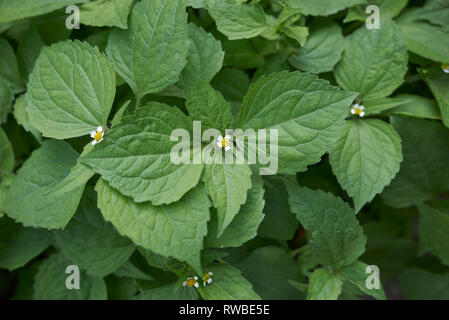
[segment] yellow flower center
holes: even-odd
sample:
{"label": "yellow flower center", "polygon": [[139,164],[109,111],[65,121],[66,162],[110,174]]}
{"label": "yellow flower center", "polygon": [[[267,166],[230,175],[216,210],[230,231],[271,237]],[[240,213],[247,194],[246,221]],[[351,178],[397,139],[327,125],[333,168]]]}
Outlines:
{"label": "yellow flower center", "polygon": [[225,138],[223,138],[221,142],[222,147],[227,147],[229,145],[229,141]]}
{"label": "yellow flower center", "polygon": [[102,132],[96,132],[94,138],[97,142],[101,140],[102,136]]}
{"label": "yellow flower center", "polygon": [[361,115],[359,114],[363,111],[359,108],[355,108],[355,114],[357,115]]}
{"label": "yellow flower center", "polygon": [[203,282],[206,282],[206,284],[211,277],[211,275],[207,273],[203,278]]}
{"label": "yellow flower center", "polygon": [[445,69],[449,69],[449,65],[447,64],[442,64],[442,68]]}
{"label": "yellow flower center", "polygon": [[186,281],[187,286],[191,287],[195,286],[196,282],[196,280],[192,278],[188,279]]}

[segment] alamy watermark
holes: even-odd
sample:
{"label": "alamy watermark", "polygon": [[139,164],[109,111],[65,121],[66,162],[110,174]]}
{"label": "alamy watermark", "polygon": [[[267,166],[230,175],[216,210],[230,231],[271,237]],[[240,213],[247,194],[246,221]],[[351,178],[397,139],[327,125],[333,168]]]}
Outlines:
{"label": "alamy watermark", "polygon": [[369,5],[368,7],[367,5],[365,12],[366,14],[370,14],[365,21],[366,28],[371,30],[372,29],[380,29],[380,8],[375,5]]}
{"label": "alamy watermark", "polygon": [[278,129],[261,129],[257,130],[251,129],[244,130],[240,129],[226,129],[224,137],[218,129],[209,128],[202,132],[201,121],[193,121],[193,138],[188,130],[180,128],[173,130],[170,137],[170,141],[177,142],[172,148],[170,154],[170,160],[174,164],[256,164],[260,167],[259,172],[262,175],[273,175],[277,173],[278,167]]}
{"label": "alamy watermark", "polygon": [[367,289],[380,289],[380,271],[378,266],[374,265],[368,265],[365,270],[365,274],[369,274],[365,282],[365,285]]}
{"label": "alamy watermark", "polygon": [[70,265],[66,267],[65,273],[70,275],[66,278],[65,286],[66,285],[67,290],[79,290],[80,288],[80,271],[78,266],[76,265]]}

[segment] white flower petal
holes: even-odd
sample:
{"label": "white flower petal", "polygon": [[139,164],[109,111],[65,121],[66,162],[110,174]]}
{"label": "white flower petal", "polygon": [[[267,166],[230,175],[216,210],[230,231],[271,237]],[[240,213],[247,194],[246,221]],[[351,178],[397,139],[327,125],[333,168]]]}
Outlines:
{"label": "white flower petal", "polygon": [[225,135],[225,139],[227,140],[230,140],[231,138],[231,136],[229,135]]}
{"label": "white flower petal", "polygon": [[363,110],[361,111],[365,110],[365,107],[363,105],[361,105],[359,106],[360,110]]}
{"label": "white flower petal", "polygon": [[365,113],[364,111],[361,111],[359,115],[360,117],[364,117]]}
{"label": "white flower petal", "polygon": [[93,138],[95,137],[96,133],[96,131],[93,131],[90,133],[90,137]]}
{"label": "white flower petal", "polygon": [[225,149],[225,151],[227,151],[231,149],[231,147],[230,146],[226,146]]}
{"label": "white flower petal", "polygon": [[221,142],[217,142],[217,146],[220,148],[222,148]]}
{"label": "white flower petal", "polygon": [[94,139],[92,142],[92,145],[96,145],[97,143],[96,139],[95,141]]}
{"label": "white flower petal", "polygon": [[212,281],[212,279],[210,277],[207,281],[208,284],[209,282],[209,285]]}
{"label": "white flower petal", "polygon": [[198,277],[196,276],[192,279],[197,280],[198,280]]}
{"label": "white flower petal", "polygon": [[351,110],[351,114],[355,114],[355,109],[353,107]]}
{"label": "white flower petal", "polygon": [[184,288],[187,284],[187,281],[184,281],[183,284]]}
{"label": "white flower petal", "polygon": [[97,132],[102,132],[103,131],[103,127],[102,126],[98,126],[97,128]]}
{"label": "white flower petal", "polygon": [[213,272],[208,272],[208,274],[212,276],[213,274]]}
{"label": "white flower petal", "polygon": [[199,285],[197,281],[194,286],[197,288],[199,287]]}

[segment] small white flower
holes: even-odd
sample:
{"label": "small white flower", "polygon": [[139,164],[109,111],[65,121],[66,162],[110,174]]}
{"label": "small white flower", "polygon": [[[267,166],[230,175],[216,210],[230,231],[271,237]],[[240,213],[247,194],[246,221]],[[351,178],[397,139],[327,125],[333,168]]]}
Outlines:
{"label": "small white flower", "polygon": [[209,272],[205,274],[202,280],[203,282],[203,286],[207,286],[206,285],[211,283],[212,282],[212,278],[213,274],[212,272]]}
{"label": "small white flower", "polygon": [[449,73],[449,64],[442,64],[442,68],[443,72],[448,73]]}
{"label": "small white flower", "polygon": [[356,115],[360,117],[364,117],[365,115],[365,107],[363,105],[355,104],[351,107],[351,114]]}
{"label": "small white flower", "polygon": [[92,145],[94,145],[102,141],[103,139],[104,133],[103,128],[102,126],[98,126],[96,130],[91,132],[90,137],[94,139],[92,142]]}
{"label": "small white flower", "polygon": [[225,135],[225,137],[219,136],[217,139],[217,146],[220,148],[224,148],[226,152],[227,151],[231,149],[230,142],[231,137],[229,135]]}
{"label": "small white flower", "polygon": [[190,277],[186,279],[183,283],[184,288],[185,286],[198,288],[199,286],[198,281],[198,277],[196,276],[192,277]]}

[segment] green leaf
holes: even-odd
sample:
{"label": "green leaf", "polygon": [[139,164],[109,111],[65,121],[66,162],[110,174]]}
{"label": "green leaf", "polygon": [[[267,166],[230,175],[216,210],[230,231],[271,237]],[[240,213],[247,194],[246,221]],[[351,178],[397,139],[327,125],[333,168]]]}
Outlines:
{"label": "green leaf", "polygon": [[189,190],[197,185],[203,168],[203,164],[175,164],[171,161],[170,154],[173,148],[178,142],[171,141],[170,136],[175,128],[184,129],[192,133],[192,123],[179,109],[151,101],[147,106],[138,108],[135,114],[123,117],[120,124],[109,131],[104,137],[104,141],[95,146],[93,150],[80,158],[80,162],[89,166],[123,194],[131,197],[138,202],[151,201],[155,205],[166,204],[178,200]]}
{"label": "green leaf", "polygon": [[183,73],[183,82],[185,87],[186,103],[186,107],[189,113],[191,119],[201,121],[201,125],[202,131],[209,129],[217,129],[224,135],[226,129],[231,129],[232,119],[231,108],[222,95],[209,84],[199,79],[190,72]]}
{"label": "green leaf", "polygon": [[130,257],[132,258],[128,261],[117,269],[114,273],[114,275],[115,275],[122,278],[124,277],[128,277],[137,280],[135,279],[143,280],[147,280],[149,281],[154,280],[153,277],[149,276],[148,274],[141,270],[133,259],[134,255]]}
{"label": "green leaf", "polygon": [[2,123],[6,123],[7,121],[8,116],[11,111],[12,104],[14,97],[14,96],[9,87],[4,83],[0,82],[0,124]]}
{"label": "green leaf", "polygon": [[6,217],[2,217],[0,220],[0,267],[5,268],[11,271],[16,269],[22,267],[45,250],[49,245],[45,231],[41,229],[27,228],[15,223],[10,219]]}
{"label": "green leaf", "polygon": [[123,29],[127,29],[127,19],[134,0],[96,0],[98,1],[89,2],[80,6],[80,23],[85,25],[101,27],[105,26],[114,27],[118,27]]}
{"label": "green leaf", "polygon": [[366,281],[369,275],[365,272],[368,265],[359,261],[357,261],[351,265],[345,267],[341,269],[341,274],[345,282],[347,281],[355,286],[362,292],[375,298],[379,300],[385,300],[386,298],[383,288],[381,287],[378,289],[372,288],[374,289],[369,289],[366,285]]}
{"label": "green leaf", "polygon": [[228,265],[221,264],[219,265],[212,265],[208,266],[206,272],[213,272],[213,282],[205,287],[200,286],[198,290],[203,299],[208,300],[260,300],[261,298],[253,291],[252,286],[245,278],[243,278],[240,271]]}
{"label": "green leaf", "polygon": [[14,169],[14,166],[15,162],[13,149],[11,144],[6,134],[0,126],[0,179],[3,177],[3,173],[10,172]]}
{"label": "green leaf", "polygon": [[84,194],[77,213],[63,231],[57,231],[53,233],[58,247],[60,247],[65,256],[90,275],[103,277],[113,272],[126,262],[133,252],[135,248],[132,242],[120,236],[111,224],[105,221],[97,207],[97,198],[95,192],[89,188]]}
{"label": "green leaf", "polygon": [[72,217],[78,206],[84,187],[84,185],[77,188],[67,193],[57,196],[45,196],[45,194],[66,177],[76,162],[78,155],[68,144],[62,141],[52,140],[48,140],[43,143],[41,147],[32,153],[31,157],[27,159],[14,178],[10,187],[4,204],[3,209],[9,216],[17,221],[22,223],[26,226],[39,227],[51,229],[64,228]]}
{"label": "green leaf", "polygon": [[144,95],[161,91],[178,80],[180,73],[187,63],[188,43],[188,37],[187,16],[183,0],[142,0],[133,7],[130,17],[128,30],[113,30],[110,35],[107,50],[108,56],[112,61],[117,72],[131,87],[139,102]]}
{"label": "green leaf", "polygon": [[420,213],[419,226],[419,237],[420,245],[425,248],[426,251],[430,251],[439,258],[444,264],[449,265],[449,215],[445,214],[438,210],[423,204],[418,207]]}
{"label": "green leaf", "polygon": [[63,139],[86,135],[99,126],[105,127],[115,94],[115,74],[111,65],[105,55],[101,54],[99,50],[84,42],[68,40],[43,49],[30,76],[26,98],[31,125],[42,132],[44,136]]}
{"label": "green leaf", "polygon": [[184,266],[182,263],[172,258],[167,258],[153,252],[153,251],[141,247],[137,247],[138,251],[146,260],[149,265],[159,269],[168,270],[183,268]]}
{"label": "green leaf", "polygon": [[116,276],[112,275],[105,279],[107,290],[108,300],[127,300],[132,299],[136,295],[137,291],[135,280],[131,278],[120,278]]}
{"label": "green leaf", "polygon": [[193,288],[183,287],[179,287],[175,284],[171,284],[165,286],[149,290],[144,291],[137,295],[134,299],[139,300],[198,300],[198,295]]}
{"label": "green leaf", "polygon": [[318,263],[336,270],[344,266],[352,264],[365,250],[366,238],[354,212],[347,203],[329,193],[319,190],[314,191],[306,188],[302,188],[292,183],[287,183],[287,188],[289,196],[289,204],[292,211],[296,214],[298,219],[305,229],[310,232],[310,244],[317,259]]}
{"label": "green leaf", "polygon": [[104,180],[100,179],[96,187],[98,194],[98,205],[102,212],[105,219],[113,224],[121,235],[129,237],[135,244],[151,250],[165,257],[171,257],[189,263],[197,272],[201,272],[200,253],[203,247],[203,239],[207,232],[207,222],[210,218],[209,211],[210,203],[203,187],[199,186],[188,193],[178,201],[170,205],[154,206],[148,202],[142,203],[136,203],[109,186]]}
{"label": "green leaf", "polygon": [[[219,214],[213,215],[208,227],[209,227],[209,231],[205,240],[205,247],[214,247],[218,248],[227,247],[237,247],[253,238],[257,235],[257,230],[264,216],[263,211],[265,202],[263,199],[264,193],[263,184],[261,178],[257,172],[253,172],[250,181],[251,188],[247,191],[247,195],[246,199],[231,222],[221,235],[222,236],[217,236],[219,232]],[[220,186],[216,184],[215,189],[220,188]],[[238,195],[241,199],[244,194]],[[235,190],[229,190],[234,194]],[[240,190],[241,186],[235,187]],[[246,195],[246,191],[245,190],[244,195]]]}
{"label": "green leaf", "polygon": [[416,13],[418,12],[414,10],[409,10],[408,12],[400,16],[397,20],[399,26],[405,38],[408,49],[410,51],[425,58],[442,63],[449,61],[449,38],[445,32],[441,28],[422,21],[418,21],[419,17]]}
{"label": "green leaf", "polygon": [[302,296],[289,284],[289,280],[301,281],[300,272],[295,262],[289,255],[286,249],[274,246],[269,246],[256,249],[250,254],[248,258],[236,264],[237,268],[242,271],[243,276],[253,284],[255,292],[259,294],[262,299],[273,300],[288,300],[300,298]]}
{"label": "green leaf", "polygon": [[411,300],[449,300],[449,273],[439,274],[413,268],[406,268],[399,277],[399,282],[404,299]]}
{"label": "green leaf", "polygon": [[69,174],[61,181],[44,195],[58,196],[63,194],[74,190],[85,185],[95,173],[91,168],[77,162],[75,166],[71,169]]}
{"label": "green leaf", "polygon": [[344,190],[353,198],[356,213],[368,202],[369,202],[389,184],[399,170],[400,164],[402,160],[401,145],[401,140],[399,136],[390,125],[380,120],[372,119],[364,120],[348,120],[330,150],[330,163],[338,181]]}
{"label": "green leaf", "polygon": [[399,115],[419,118],[423,118],[441,120],[441,115],[440,110],[437,104],[434,100],[417,95],[411,94],[401,94],[396,96],[395,95],[395,99],[404,99],[408,101],[388,111],[389,114]]}
{"label": "green leaf", "polygon": [[68,290],[66,286],[66,279],[71,275],[65,273],[67,267],[73,264],[60,253],[56,253],[44,260],[40,265],[35,278],[33,294],[33,298],[37,300],[105,300],[107,297],[107,290],[103,278],[89,276],[83,271],[80,272],[80,290]]}
{"label": "green leaf", "polygon": [[127,109],[131,102],[131,100],[126,100],[122,105],[117,111],[114,115],[113,119],[111,121],[111,127],[113,128],[119,124],[121,124],[120,123],[122,119],[125,115],[127,111]]}
{"label": "green leaf", "polygon": [[199,8],[203,8],[205,5],[204,1],[207,1],[205,0],[186,0],[186,6],[190,6],[197,9]]}
{"label": "green leaf", "polygon": [[207,0],[207,10],[215,21],[217,25],[217,29],[231,40],[252,38],[262,34],[268,27],[264,10],[259,6],[257,4],[253,5],[240,4],[235,0]]}
{"label": "green leaf", "polygon": [[289,61],[293,67],[300,70],[315,73],[319,73],[332,71],[334,67],[340,59],[344,48],[343,41],[344,40],[341,29],[336,23],[328,23],[326,24],[316,24],[311,33],[305,45],[299,48],[290,56]]}
{"label": "green leaf", "polygon": [[244,97],[250,86],[250,80],[247,74],[239,69],[229,68],[223,68],[213,79],[211,83],[214,88],[221,92],[225,99],[232,102],[237,102],[241,103]]}
{"label": "green leaf", "polygon": [[226,66],[244,69],[248,69],[255,68],[261,66],[264,62],[264,56],[253,42],[252,40],[222,40],[222,45],[225,52],[224,65]]}
{"label": "green leaf", "polygon": [[41,15],[73,4],[86,2],[89,0],[21,0],[20,3],[16,0],[0,0],[0,22],[5,22],[17,20],[29,17]]}
{"label": "green leaf", "polygon": [[309,33],[308,28],[303,26],[288,26],[280,28],[282,29],[280,30],[287,35],[289,37],[296,40],[299,44],[300,46],[304,46],[308,37]]}
{"label": "green leaf", "polygon": [[443,122],[447,128],[449,125],[449,79],[448,75],[444,73],[440,70],[436,71],[432,71],[424,75],[424,79],[430,88],[435,98],[438,103],[440,109]]}
{"label": "green leaf", "polygon": [[298,72],[281,72],[261,77],[257,82],[252,84],[244,100],[242,109],[239,116],[238,126],[244,130],[251,128],[255,130],[262,129],[276,129],[278,133],[278,159],[279,173],[288,173],[293,174],[299,171],[305,171],[308,165],[316,163],[326,151],[338,132],[344,124],[343,120],[347,114],[349,106],[355,97],[353,93],[343,91],[337,87],[331,85],[327,82],[309,74]]}
{"label": "green leaf", "polygon": [[260,226],[258,234],[263,237],[287,241],[292,239],[298,227],[298,222],[294,215],[292,214],[288,205],[288,194],[283,179],[278,177],[264,177],[265,199],[265,208],[264,206],[265,217]]}
{"label": "green leaf", "polygon": [[359,21],[365,21],[369,15],[365,11],[368,4],[377,6],[381,15],[388,15],[393,18],[400,14],[403,9],[407,6],[409,0],[397,0],[393,1],[389,0],[371,0],[367,5],[363,5],[350,8],[345,18],[344,22]]}
{"label": "green leaf", "polygon": [[446,0],[427,0],[423,8],[418,12],[419,19],[424,19],[428,21],[433,24],[437,24],[442,26],[446,32],[449,31],[449,29],[447,25],[447,21],[449,21],[449,2]]}
{"label": "green leaf", "polygon": [[14,103],[13,109],[13,113],[16,120],[18,124],[22,126],[26,131],[31,133],[35,138],[37,141],[41,143],[42,141],[41,133],[36,129],[32,127],[30,123],[28,114],[26,111],[27,104],[26,102],[25,95],[19,95],[21,96],[17,97]]}
{"label": "green leaf", "polygon": [[393,98],[381,98],[369,100],[364,101],[363,104],[365,107],[365,114],[368,115],[375,115],[399,106],[403,105],[410,101],[406,97],[402,98],[396,96]]}
{"label": "green leaf", "polygon": [[234,127],[234,124],[238,117],[243,99],[250,85],[250,80],[247,74],[239,69],[227,68],[223,68],[212,80],[211,84],[216,90],[220,91],[226,100],[230,103],[232,116],[233,116],[233,122],[231,127]]}
{"label": "green leaf", "polygon": [[388,96],[403,83],[407,68],[408,57],[407,50],[403,36],[399,28],[388,18],[382,18],[381,29],[377,30],[376,29],[370,30],[364,27],[360,28],[350,35],[345,40],[345,49],[340,63],[336,66],[335,73],[336,80],[344,89],[359,92],[360,94],[359,100],[381,98]]}
{"label": "green leaf", "polygon": [[217,208],[218,220],[218,227],[217,236],[220,237],[232,221],[239,211],[241,205],[245,203],[247,199],[247,192],[250,187],[251,189],[251,171],[247,164],[225,164],[213,163],[215,164],[206,165],[204,171],[202,178],[202,181],[204,181],[207,192],[211,197],[214,207]]}
{"label": "green leaf", "polygon": [[[3,84],[10,88],[13,93],[18,93],[24,89],[24,84],[22,79],[20,73],[17,60],[13,49],[7,40],[0,38],[0,84]],[[2,4],[0,0],[0,12],[3,13],[1,6]]]}
{"label": "green leaf", "polygon": [[31,73],[34,66],[35,62],[39,55],[42,48],[45,45],[37,29],[34,25],[31,25],[23,40],[19,45],[17,55],[19,63],[19,67],[21,72],[25,79],[27,79],[29,74]]}
{"label": "green leaf", "polygon": [[318,1],[300,0],[286,0],[286,2],[290,7],[295,8],[299,8],[303,14],[307,15],[318,16],[327,16],[352,6],[366,2],[366,0],[322,0]]}
{"label": "green leaf", "polygon": [[[418,204],[431,198],[432,194],[436,194],[443,191],[449,190],[449,168],[446,163],[449,163],[449,129],[445,128],[442,124],[436,121],[425,120],[392,116],[390,121],[394,129],[400,134],[402,141],[402,150],[404,159],[400,171],[390,185],[383,191],[382,196],[389,206],[398,207],[406,207]],[[425,151],[425,156],[421,153]]]}
{"label": "green leaf", "polygon": [[339,275],[333,274],[330,270],[323,268],[319,268],[314,271],[309,279],[309,283],[307,295],[307,300],[337,300],[342,290],[342,286],[343,282]]}
{"label": "green leaf", "polygon": [[187,64],[184,69],[205,82],[210,82],[214,76],[222,67],[224,57],[224,53],[222,50],[221,42],[215,39],[213,36],[191,22],[188,27],[188,31],[190,43],[188,56],[187,59]]}

